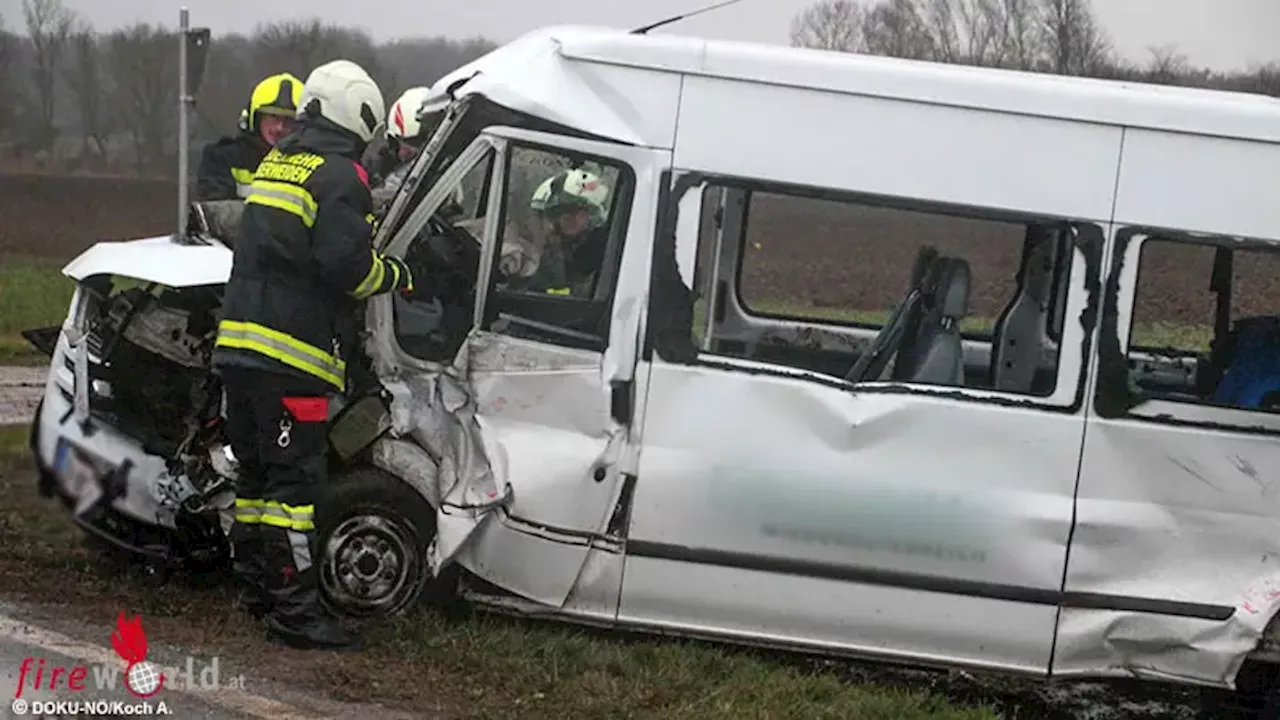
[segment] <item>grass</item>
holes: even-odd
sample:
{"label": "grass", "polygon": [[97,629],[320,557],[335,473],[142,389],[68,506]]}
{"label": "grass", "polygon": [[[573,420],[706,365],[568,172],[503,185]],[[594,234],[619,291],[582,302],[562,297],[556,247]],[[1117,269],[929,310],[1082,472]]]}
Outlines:
{"label": "grass", "polygon": [[339,700],[371,702],[447,717],[522,718],[604,717],[617,718],[861,718],[867,720],[991,720],[1000,716],[988,707],[958,707],[940,695],[900,686],[854,683],[834,673],[750,652],[699,643],[630,640],[596,633],[475,614],[462,608],[446,612],[426,608],[398,621],[364,628],[370,647],[361,655],[306,654],[268,645],[232,608],[226,584],[148,584],[122,565],[105,562],[85,545],[56,502],[38,497],[28,455],[26,426],[0,427],[0,545],[0,576],[6,578],[0,596],[64,607],[67,615],[110,622],[121,607],[146,617],[148,635],[156,642],[174,644],[239,665],[248,678],[270,678],[325,692]]}
{"label": "grass", "polygon": [[16,255],[0,255],[0,365],[40,365],[48,362],[48,358],[33,347],[19,334],[23,330],[62,323],[74,290],[74,282],[60,273],[64,263],[48,259]]}

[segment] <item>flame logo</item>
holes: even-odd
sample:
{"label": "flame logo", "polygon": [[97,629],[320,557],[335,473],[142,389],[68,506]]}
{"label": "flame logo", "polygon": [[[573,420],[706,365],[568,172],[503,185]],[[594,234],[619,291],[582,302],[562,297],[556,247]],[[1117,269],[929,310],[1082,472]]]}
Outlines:
{"label": "flame logo", "polygon": [[127,620],[122,609],[117,617],[117,628],[110,636],[112,646],[116,652],[127,664],[125,675],[125,686],[131,693],[140,698],[152,697],[162,689],[165,677],[157,671],[154,665],[146,660],[148,644],[145,632],[142,627],[140,615],[135,615],[131,620]]}

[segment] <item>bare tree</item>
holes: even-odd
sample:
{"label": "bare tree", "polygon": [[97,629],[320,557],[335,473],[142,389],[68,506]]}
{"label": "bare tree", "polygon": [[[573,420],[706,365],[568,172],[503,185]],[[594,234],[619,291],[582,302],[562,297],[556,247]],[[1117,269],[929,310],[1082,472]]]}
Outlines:
{"label": "bare tree", "polygon": [[1041,17],[1042,7],[1038,4],[1038,0],[994,0],[999,9],[998,15],[999,23],[997,59],[994,65],[1026,71],[1034,69],[1042,56],[1044,47]]}
{"label": "bare tree", "polygon": [[130,132],[134,144],[136,172],[140,175],[149,170],[173,170],[164,166],[170,141],[176,141],[178,48],[176,33],[146,24],[138,24],[111,34],[107,42],[109,65],[116,90],[113,96],[115,115],[120,124]]}
{"label": "bare tree", "polygon": [[47,151],[52,151],[58,132],[56,114],[56,99],[58,75],[76,15],[64,6],[60,0],[24,0],[22,5],[29,37],[33,51],[33,79],[39,102],[40,146]]}
{"label": "bare tree", "polygon": [[16,82],[17,38],[5,29],[3,18],[0,15],[0,98],[5,98],[5,102],[0,102],[0,136],[9,135],[18,93],[18,83]]}
{"label": "bare tree", "polygon": [[933,50],[930,59],[942,62],[978,65],[991,65],[999,63],[1001,46],[1000,40],[1003,28],[1002,7],[998,0],[920,0],[919,14],[932,41]]}
{"label": "bare tree", "polygon": [[[960,34],[956,22],[956,9],[952,0],[916,0],[916,10],[924,27],[931,40],[932,49],[927,59],[950,63],[959,63],[966,62],[968,58],[964,57],[960,48],[961,42]],[[956,3],[963,3],[967,0],[955,0]]]}
{"label": "bare tree", "polygon": [[935,40],[919,7],[914,0],[884,0],[872,8],[863,20],[864,41],[867,51],[874,54],[917,59],[930,59],[936,56]]}
{"label": "bare tree", "polygon": [[397,39],[377,47],[378,64],[381,71],[380,85],[389,103],[408,87],[432,84],[442,76],[494,49],[494,44],[482,38],[474,38],[460,41],[442,37]]}
{"label": "bare tree", "polygon": [[1050,71],[1059,74],[1095,76],[1111,62],[1110,43],[1097,21],[1088,0],[1042,0],[1044,10],[1042,18],[1043,37]]}
{"label": "bare tree", "polygon": [[1088,0],[874,0],[866,8],[855,0],[820,0],[792,19],[791,37],[794,45],[861,52],[950,63],[1013,68],[1023,70],[1045,69],[1060,73],[1093,74],[1104,71],[1110,65],[1110,44],[1094,16]]}
{"label": "bare tree", "polygon": [[1164,84],[1177,84],[1191,74],[1191,67],[1187,56],[1179,51],[1173,44],[1147,48],[1151,56],[1145,69],[1146,81]]}
{"label": "bare tree", "polygon": [[66,75],[67,82],[77,103],[82,139],[82,158],[87,162],[93,159],[99,167],[105,166],[108,156],[107,145],[109,137],[115,125],[114,120],[107,107],[109,92],[106,86],[106,75],[102,70],[103,43],[88,25],[81,25],[69,40],[70,54]]}
{"label": "bare tree", "polygon": [[1251,90],[1258,93],[1265,94],[1272,96],[1280,97],[1280,62],[1270,64],[1258,69],[1255,74],[1255,87]]}
{"label": "bare tree", "polygon": [[254,56],[257,51],[253,42],[242,34],[216,35],[210,44],[204,79],[201,86],[195,109],[197,131],[200,135],[216,137],[233,132],[241,109],[246,108],[253,86],[265,76],[280,71],[258,67],[254,62]]}
{"label": "bare tree", "polygon": [[266,73],[290,72],[305,80],[310,71],[324,63],[341,57],[360,64],[376,81],[381,73],[378,63],[377,47],[369,36],[361,31],[323,23],[319,18],[308,20],[274,23],[258,28],[254,40],[258,50],[255,65],[262,68],[271,68]]}
{"label": "bare tree", "polygon": [[847,52],[861,52],[865,47],[863,29],[864,12],[861,6],[852,0],[820,0],[795,16],[791,23],[790,38],[793,46]]}

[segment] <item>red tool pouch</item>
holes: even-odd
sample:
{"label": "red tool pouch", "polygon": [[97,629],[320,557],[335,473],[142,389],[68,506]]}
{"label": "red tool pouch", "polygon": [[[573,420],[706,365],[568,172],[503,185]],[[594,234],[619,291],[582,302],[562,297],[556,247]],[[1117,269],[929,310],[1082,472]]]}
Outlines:
{"label": "red tool pouch", "polygon": [[322,396],[318,397],[286,397],[281,400],[296,422],[325,422],[328,418],[328,409],[329,401],[328,397]]}

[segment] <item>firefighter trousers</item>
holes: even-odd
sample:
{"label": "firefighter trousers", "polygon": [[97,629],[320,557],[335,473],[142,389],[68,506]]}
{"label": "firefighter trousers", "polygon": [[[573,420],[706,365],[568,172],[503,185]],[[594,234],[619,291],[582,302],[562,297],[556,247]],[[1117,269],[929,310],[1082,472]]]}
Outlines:
{"label": "firefighter trousers", "polygon": [[230,532],[234,560],[233,570],[245,587],[252,611],[282,625],[306,633],[306,628],[325,619],[319,603],[317,572],[313,560],[316,555],[314,508],[317,496],[327,479],[327,450],[328,406],[327,387],[323,383],[280,373],[227,367],[220,371],[226,395],[227,435],[239,465],[236,486],[235,521]]}

